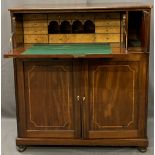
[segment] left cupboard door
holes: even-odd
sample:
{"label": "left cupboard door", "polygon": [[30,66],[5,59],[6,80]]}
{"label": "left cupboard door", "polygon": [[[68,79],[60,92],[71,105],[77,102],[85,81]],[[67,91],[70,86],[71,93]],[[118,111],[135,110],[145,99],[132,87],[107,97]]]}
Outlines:
{"label": "left cupboard door", "polygon": [[17,75],[16,73],[17,85],[17,95],[18,101],[17,99],[18,117],[18,131],[19,137],[34,137],[63,138],[79,138],[81,133],[80,128],[80,107],[79,102],[76,97],[78,94],[78,67],[74,61],[68,60],[36,61],[26,61],[16,60],[16,68]]}

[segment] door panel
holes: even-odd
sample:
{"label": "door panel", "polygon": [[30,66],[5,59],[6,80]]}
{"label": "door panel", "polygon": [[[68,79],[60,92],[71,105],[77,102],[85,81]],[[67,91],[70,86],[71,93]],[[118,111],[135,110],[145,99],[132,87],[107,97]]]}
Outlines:
{"label": "door panel", "polygon": [[88,110],[89,118],[89,122],[88,137],[91,138],[122,138],[137,137],[137,99],[138,77],[137,79],[138,73],[138,64],[135,62],[107,62],[98,61],[94,62],[88,62]]}
{"label": "door panel", "polygon": [[74,111],[75,104],[74,97],[74,86],[76,90],[75,82],[73,70],[73,63],[70,61],[55,61],[57,62],[51,61],[53,62],[26,62],[24,66],[25,74],[25,84],[26,106],[26,110],[27,120],[26,124],[27,128],[27,137],[52,137],[71,138],[75,137],[76,131],[79,129],[75,129],[75,121],[76,117]]}

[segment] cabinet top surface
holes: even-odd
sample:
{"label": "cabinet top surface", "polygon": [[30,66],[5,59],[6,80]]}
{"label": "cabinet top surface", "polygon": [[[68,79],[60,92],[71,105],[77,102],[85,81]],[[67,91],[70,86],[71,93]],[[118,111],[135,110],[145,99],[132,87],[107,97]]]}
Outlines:
{"label": "cabinet top surface", "polygon": [[116,2],[118,3],[97,3],[89,4],[91,3],[74,4],[43,4],[35,5],[33,4],[29,5],[25,5],[17,7],[11,8],[8,10],[13,11],[40,11],[47,11],[54,10],[52,11],[67,10],[71,11],[74,10],[98,10],[115,9],[147,9],[152,8],[152,4],[148,3],[138,3],[134,2],[124,3],[120,3]]}

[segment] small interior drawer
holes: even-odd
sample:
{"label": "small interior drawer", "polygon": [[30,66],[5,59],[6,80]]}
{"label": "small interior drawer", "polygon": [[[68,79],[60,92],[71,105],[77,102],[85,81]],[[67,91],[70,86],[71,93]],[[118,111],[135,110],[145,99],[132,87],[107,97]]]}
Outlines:
{"label": "small interior drawer", "polygon": [[109,12],[111,13],[97,13],[95,16],[95,18],[102,19],[119,19],[120,17],[120,13],[115,13]]}
{"label": "small interior drawer", "polygon": [[24,43],[48,43],[48,35],[24,35]]}
{"label": "small interior drawer", "polygon": [[36,20],[32,21],[24,21],[23,26],[26,27],[47,27],[47,20]]}
{"label": "small interior drawer", "polygon": [[120,33],[120,27],[105,27],[99,26],[95,28],[95,33]]}
{"label": "small interior drawer", "polygon": [[96,34],[95,41],[98,42],[120,42],[120,34],[114,34],[116,35],[110,34]]}
{"label": "small interior drawer", "polygon": [[25,22],[25,20],[46,20],[47,18],[47,14],[24,14],[23,18]]}
{"label": "small interior drawer", "polygon": [[118,26],[119,28],[120,24],[120,19],[104,19],[106,20],[100,19],[96,19],[95,21],[95,25],[98,26]]}
{"label": "small interior drawer", "polygon": [[34,28],[30,27],[31,28],[27,27],[25,28],[24,29],[24,34],[35,34],[33,35],[38,34],[48,34],[48,31],[46,27],[38,27]]}

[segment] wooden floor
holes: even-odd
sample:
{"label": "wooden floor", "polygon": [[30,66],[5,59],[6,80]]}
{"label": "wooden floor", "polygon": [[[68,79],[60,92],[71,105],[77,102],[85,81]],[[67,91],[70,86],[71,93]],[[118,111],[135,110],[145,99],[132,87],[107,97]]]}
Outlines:
{"label": "wooden floor", "polygon": [[[30,147],[22,154],[26,155],[31,155],[29,154],[38,155],[44,155],[42,154],[51,155],[105,155],[103,154],[110,155],[134,155],[140,155],[143,153],[138,152],[136,148],[122,147]],[[17,135],[16,130],[16,120],[14,119],[2,118],[2,151],[2,155],[22,155],[20,153],[16,151],[15,140]],[[148,132],[149,144],[148,151],[144,154],[147,155],[152,155],[153,153],[153,119],[148,119]]]}

